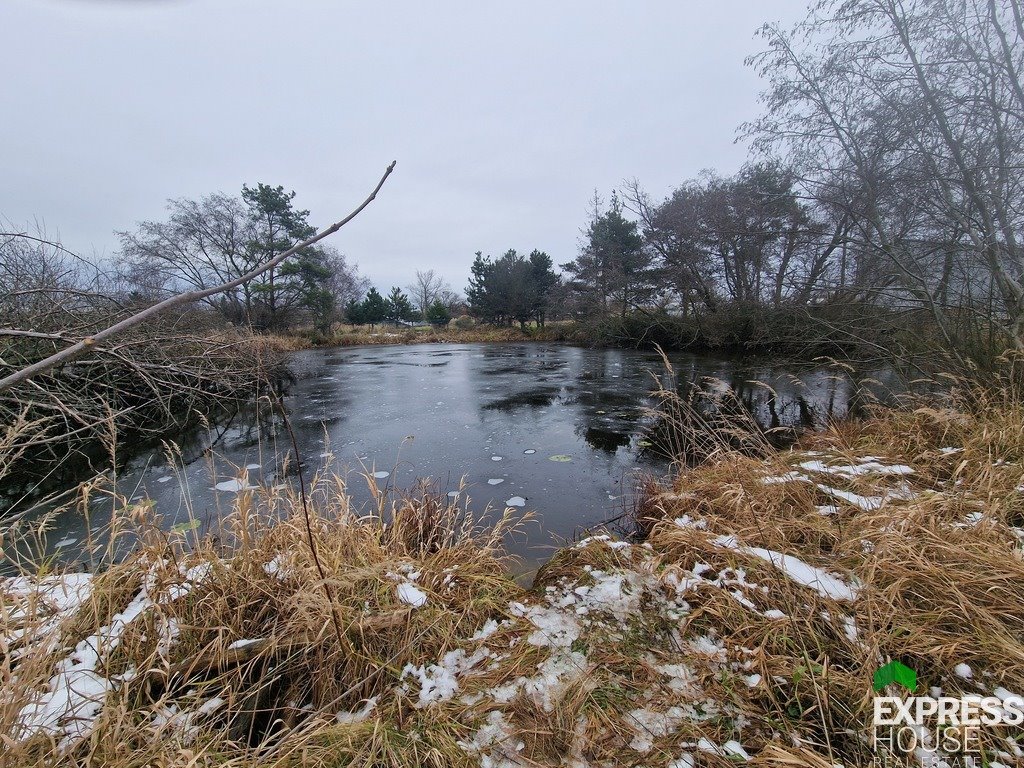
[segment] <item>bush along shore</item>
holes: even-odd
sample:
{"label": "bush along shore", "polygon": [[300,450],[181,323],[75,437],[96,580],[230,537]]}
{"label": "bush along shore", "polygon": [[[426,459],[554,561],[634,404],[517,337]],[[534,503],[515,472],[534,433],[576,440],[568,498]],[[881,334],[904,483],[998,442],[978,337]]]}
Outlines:
{"label": "bush along shore", "polygon": [[[0,492],[7,498],[29,498],[56,487],[66,487],[111,465],[120,444],[151,445],[217,414],[253,406],[259,396],[267,397],[276,382],[287,375],[284,352],[270,339],[239,329],[173,319],[155,321],[109,345],[100,345],[90,357],[69,363],[0,393]],[[0,342],[0,372],[5,374],[39,360],[66,345],[64,338],[37,334],[46,338],[17,338]]]}
{"label": "bush along shore", "polygon": [[914,359],[929,369],[971,361],[967,368],[999,369],[998,358],[1007,347],[1005,334],[994,326],[976,327],[964,322],[956,327],[955,353],[949,353],[948,340],[942,337],[933,321],[920,310],[890,310],[858,304],[824,304],[812,307],[729,304],[712,313],[681,315],[655,310],[636,310],[622,316],[549,321],[543,326],[493,326],[462,318],[445,326],[335,325],[328,334],[309,329],[268,336],[276,348],[287,351],[313,348],[392,344],[445,343],[559,342],[592,347],[618,347],[720,354],[771,354],[805,362],[829,355],[842,359],[870,358],[892,360]]}
{"label": "bush along shore", "polygon": [[[317,478],[307,499],[286,488],[240,491],[224,542],[161,532],[148,506],[129,506],[119,525],[143,542],[133,556],[94,575],[29,569],[0,586],[0,734],[4,765],[203,766],[700,766],[704,765],[857,766],[872,762],[872,674],[893,659],[916,671],[920,688],[949,696],[976,694],[1005,700],[1024,691],[1024,559],[1024,408],[1015,397],[974,392],[900,411],[880,411],[871,420],[837,425],[789,450],[755,457],[722,449],[637,501],[641,539],[597,534],[558,551],[526,589],[508,574],[499,543],[513,520],[482,528],[457,509],[427,495],[385,503],[370,517],[357,518],[335,478]],[[1005,725],[981,729],[979,765],[1021,765],[1023,729]]]}

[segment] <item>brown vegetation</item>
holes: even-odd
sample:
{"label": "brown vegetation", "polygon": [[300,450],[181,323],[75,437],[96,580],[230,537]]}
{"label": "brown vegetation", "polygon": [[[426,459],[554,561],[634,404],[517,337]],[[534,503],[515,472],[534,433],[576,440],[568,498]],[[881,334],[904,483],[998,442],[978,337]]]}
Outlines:
{"label": "brown vegetation", "polygon": [[[869,762],[872,671],[894,657],[915,668],[924,686],[939,686],[948,694],[1024,690],[1024,613],[1016,592],[1024,577],[1021,548],[1024,412],[1012,387],[998,395],[969,391],[814,435],[794,450],[748,457],[725,448],[679,474],[671,487],[647,488],[641,506],[650,531],[642,544],[598,536],[558,552],[528,591],[503,572],[499,529],[485,535],[453,507],[425,495],[381,508],[372,519],[354,519],[339,481],[322,477],[314,487],[312,535],[327,580],[314,566],[297,497],[281,490],[241,493],[225,542],[193,541],[159,531],[138,506],[126,508],[145,544],[133,558],[91,578],[91,595],[79,608],[60,613],[52,576],[42,570],[3,587],[1,684],[9,694],[0,711],[8,765],[559,765],[729,765],[745,756],[757,765],[859,765]],[[60,663],[82,639],[102,637],[142,595],[148,603],[99,654],[104,679],[113,681],[81,733],[60,717],[54,733],[25,733],[26,707],[59,686]],[[985,729],[986,758],[1008,765],[1019,761],[1020,729]],[[332,629],[332,612],[341,618],[341,641]]]}

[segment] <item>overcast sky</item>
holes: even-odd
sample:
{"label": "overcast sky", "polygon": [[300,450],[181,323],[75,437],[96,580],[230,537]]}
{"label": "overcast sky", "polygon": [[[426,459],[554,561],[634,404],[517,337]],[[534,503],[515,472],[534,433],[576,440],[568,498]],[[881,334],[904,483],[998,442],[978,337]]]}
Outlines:
{"label": "overcast sky", "polygon": [[437,268],[458,290],[464,287],[474,252],[544,249],[560,264],[574,257],[594,188],[606,194],[632,176],[658,198],[707,167],[733,172],[744,162],[746,147],[734,143],[736,125],[757,115],[760,82],[742,60],[760,47],[753,34],[764,21],[796,22],[805,0],[671,0],[664,2],[347,2],[314,0],[0,0],[3,115],[0,119],[0,215],[20,224],[37,219],[78,253],[111,255],[118,245],[113,232],[163,215],[166,198],[229,192],[260,181],[295,190],[313,225],[326,226],[363,198],[393,158],[399,165],[375,203],[331,240],[379,287],[409,284],[416,269]]}

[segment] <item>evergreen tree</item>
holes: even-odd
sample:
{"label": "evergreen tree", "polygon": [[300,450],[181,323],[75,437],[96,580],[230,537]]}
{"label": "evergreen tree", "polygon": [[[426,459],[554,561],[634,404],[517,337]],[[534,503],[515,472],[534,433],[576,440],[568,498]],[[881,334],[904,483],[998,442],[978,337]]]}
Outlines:
{"label": "evergreen tree", "polygon": [[366,297],[362,303],[362,314],[363,322],[370,324],[372,329],[378,323],[383,322],[387,316],[387,302],[383,296],[377,291],[375,287],[371,287],[367,293]]}
{"label": "evergreen tree", "polygon": [[472,275],[467,290],[467,300],[472,314],[483,322],[500,325],[510,325],[515,321],[525,328],[527,321],[536,320],[542,325],[546,315],[550,290],[559,280],[551,268],[551,259],[541,251],[534,251],[528,259],[512,249],[494,261],[478,252],[471,268]]}
{"label": "evergreen tree", "polygon": [[484,257],[481,252],[477,251],[471,269],[471,276],[466,291],[467,306],[471,315],[483,320],[492,314],[488,305],[488,300],[486,282],[491,265],[490,257]]}
{"label": "evergreen tree", "polygon": [[399,287],[396,286],[391,289],[390,295],[385,299],[386,304],[385,317],[387,320],[396,324],[403,321],[412,321],[416,319],[418,315],[409,298]]}
{"label": "evergreen tree", "polygon": [[609,210],[602,212],[600,201],[595,195],[592,217],[587,233],[587,239],[577,259],[561,266],[573,276],[573,286],[606,313],[616,307],[624,317],[630,307],[650,299],[655,290],[653,258],[645,248],[636,223],[624,218],[622,204],[614,193]]}
{"label": "evergreen tree", "polygon": [[315,328],[322,333],[328,333],[333,320],[336,303],[335,297],[329,288],[329,282],[333,273],[322,258],[322,254],[317,248],[309,248],[300,258],[287,260],[281,267],[280,277],[288,280],[288,293],[297,299],[296,303],[310,313]]}
{"label": "evergreen tree", "polygon": [[[315,233],[316,229],[307,222],[309,210],[296,210],[292,204],[296,192],[286,192],[282,186],[273,187],[259,182],[255,188],[243,184],[242,194],[252,229],[251,237],[247,245],[248,259],[254,263],[265,263]],[[319,292],[310,290],[310,279],[324,284],[329,276],[316,278],[317,264],[322,267],[322,256],[316,248],[310,248],[296,254],[285,263],[270,270],[259,278],[253,289],[263,310],[255,321],[259,327],[275,329],[284,325],[286,311],[299,307],[313,308],[315,312],[323,309],[324,297]]]}
{"label": "evergreen tree", "polygon": [[348,322],[353,325],[361,325],[366,322],[364,314],[364,303],[351,298],[345,308],[345,316]]}
{"label": "evergreen tree", "polygon": [[451,313],[449,309],[443,301],[439,299],[428,307],[426,317],[427,321],[432,325],[436,327],[440,327],[447,326],[451,319]]}
{"label": "evergreen tree", "polygon": [[535,249],[529,256],[534,287],[534,317],[539,327],[544,327],[550,303],[551,291],[559,282],[558,276],[553,270],[553,261],[546,253]]}

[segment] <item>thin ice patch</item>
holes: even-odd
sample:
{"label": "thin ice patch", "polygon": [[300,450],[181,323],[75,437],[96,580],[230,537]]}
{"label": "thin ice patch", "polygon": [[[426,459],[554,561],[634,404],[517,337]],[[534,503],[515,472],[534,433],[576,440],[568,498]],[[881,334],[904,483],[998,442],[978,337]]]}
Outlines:
{"label": "thin ice patch", "polygon": [[258,487],[249,484],[242,480],[237,478],[217,483],[214,488],[216,491],[227,492],[239,492],[249,490],[254,490]]}

